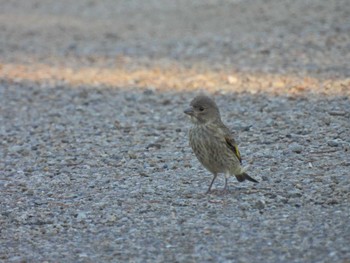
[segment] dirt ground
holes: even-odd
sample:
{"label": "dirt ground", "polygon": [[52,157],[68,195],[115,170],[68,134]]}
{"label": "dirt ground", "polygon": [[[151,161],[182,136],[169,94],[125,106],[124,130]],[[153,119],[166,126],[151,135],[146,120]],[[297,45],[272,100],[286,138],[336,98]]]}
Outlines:
{"label": "dirt ground", "polygon": [[[71,1],[9,0],[0,3],[0,262],[350,262],[350,33],[350,6],[347,0],[328,1],[316,0],[244,0],[155,0],[145,1],[135,0]],[[198,162],[188,145],[187,131],[191,124],[183,112],[193,97],[203,91],[216,99],[224,121],[233,131],[239,143],[244,164],[249,166],[249,173],[260,182],[256,185],[230,180],[230,192],[222,196],[223,177],[215,183],[213,194],[204,195],[212,177]]]}

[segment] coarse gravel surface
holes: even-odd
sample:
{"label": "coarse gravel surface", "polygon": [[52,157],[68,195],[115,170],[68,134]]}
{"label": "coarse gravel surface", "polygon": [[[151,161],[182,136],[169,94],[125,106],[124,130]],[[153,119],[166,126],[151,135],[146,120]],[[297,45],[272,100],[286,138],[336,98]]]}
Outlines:
{"label": "coarse gravel surface", "polygon": [[[350,259],[350,7],[346,0],[329,1],[313,0],[251,0],[139,1],[86,0],[69,1],[1,0],[0,22],[0,262],[336,262],[349,263]],[[222,119],[233,132],[239,144],[244,164],[253,178],[259,180],[259,184],[239,183],[232,177],[229,182],[229,193],[223,195],[224,176],[218,177],[211,194],[205,194],[212,177],[197,161],[188,144],[188,129],[191,124],[183,112],[193,97],[202,92],[210,94],[221,108]]]}

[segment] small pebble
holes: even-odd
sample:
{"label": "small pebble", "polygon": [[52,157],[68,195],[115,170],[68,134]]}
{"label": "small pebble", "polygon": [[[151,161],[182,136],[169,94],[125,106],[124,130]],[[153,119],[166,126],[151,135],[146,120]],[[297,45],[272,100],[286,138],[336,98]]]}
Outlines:
{"label": "small pebble", "polygon": [[85,220],[87,217],[86,213],[84,212],[78,212],[77,216],[77,220],[78,222],[81,221]]}
{"label": "small pebble", "polygon": [[298,154],[302,152],[303,148],[301,145],[295,143],[291,145],[290,148],[293,152],[298,153]]}
{"label": "small pebble", "polygon": [[337,141],[333,140],[329,141],[328,140],[327,144],[332,147],[338,147],[339,145],[339,143]]}
{"label": "small pebble", "polygon": [[260,210],[265,208],[265,202],[263,200],[259,200],[255,203],[254,207]]}
{"label": "small pebble", "polygon": [[344,111],[329,111],[328,114],[334,116],[345,116],[346,114],[346,112]]}

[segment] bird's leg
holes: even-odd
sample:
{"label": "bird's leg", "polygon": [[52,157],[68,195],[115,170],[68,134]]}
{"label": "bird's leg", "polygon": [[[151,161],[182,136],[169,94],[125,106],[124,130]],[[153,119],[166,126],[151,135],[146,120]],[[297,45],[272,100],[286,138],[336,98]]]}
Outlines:
{"label": "bird's leg", "polygon": [[209,192],[210,194],[211,188],[217,176],[217,174],[214,174],[214,176],[207,191],[206,193],[208,194]]}
{"label": "bird's leg", "polygon": [[223,189],[225,192],[228,188],[228,179],[229,178],[225,177],[225,184]]}
{"label": "bird's leg", "polygon": [[223,190],[223,194],[224,194],[228,193],[229,189],[228,188],[228,179],[230,176],[229,172],[228,174],[227,172],[225,175],[225,184]]}

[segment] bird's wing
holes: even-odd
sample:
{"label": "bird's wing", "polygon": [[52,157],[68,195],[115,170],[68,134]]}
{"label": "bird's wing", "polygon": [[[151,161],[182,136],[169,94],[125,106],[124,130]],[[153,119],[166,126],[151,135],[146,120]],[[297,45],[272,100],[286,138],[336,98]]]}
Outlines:
{"label": "bird's wing", "polygon": [[238,150],[238,146],[234,139],[229,135],[225,135],[225,140],[229,149],[231,149],[238,159],[241,164],[242,164],[242,161],[239,149]]}
{"label": "bird's wing", "polygon": [[221,122],[220,122],[216,124],[220,127],[220,131],[222,132],[220,136],[224,135],[223,136],[227,146],[235,155],[241,164],[242,164],[242,161],[240,152],[238,148],[238,146],[229,129]]}

